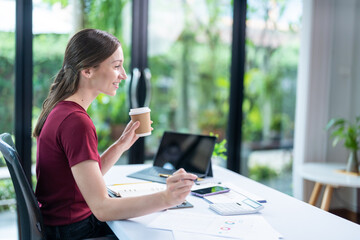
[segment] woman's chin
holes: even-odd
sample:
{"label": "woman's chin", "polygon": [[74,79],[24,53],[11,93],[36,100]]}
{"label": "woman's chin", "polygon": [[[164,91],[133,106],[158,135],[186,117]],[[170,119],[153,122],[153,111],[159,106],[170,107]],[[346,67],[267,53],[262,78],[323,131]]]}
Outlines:
{"label": "woman's chin", "polygon": [[116,89],[115,91],[104,93],[105,94],[109,96],[115,96],[116,94]]}

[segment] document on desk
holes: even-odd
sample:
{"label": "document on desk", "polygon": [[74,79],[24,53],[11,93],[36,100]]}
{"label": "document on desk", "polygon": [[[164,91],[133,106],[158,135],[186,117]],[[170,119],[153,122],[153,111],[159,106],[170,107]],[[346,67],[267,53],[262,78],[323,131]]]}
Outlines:
{"label": "document on desk", "polygon": [[192,233],[203,234],[221,237],[233,238],[245,240],[266,239],[278,239],[282,236],[271,227],[261,215],[256,214],[248,215],[230,216],[208,215],[192,213],[166,211],[153,220],[148,226],[149,227],[153,228]]}
{"label": "document on desk", "polygon": [[257,201],[261,203],[266,203],[266,200],[263,198],[251,193],[239,188],[232,184],[228,183],[227,183],[223,185],[231,189],[229,192],[225,193],[207,196],[206,195],[205,199],[212,203],[226,203],[237,202],[241,203],[244,200],[248,198]]}
{"label": "document on desk", "polygon": [[[235,185],[231,183],[225,182],[226,183],[216,184],[218,185],[230,188],[231,189],[229,192],[225,193],[207,196],[206,195],[205,199],[212,203],[219,203],[236,202],[240,202],[245,199],[248,198],[257,201],[261,203],[266,203],[266,199],[262,197],[238,187]],[[196,185],[191,189],[194,190],[212,186],[215,184],[204,184],[200,185]]]}
{"label": "document on desk", "polygon": [[[173,238],[176,240],[187,240],[191,239],[200,240],[224,240],[224,237],[222,236],[215,236],[204,234],[195,233],[191,232],[176,231],[172,231],[173,235]],[[259,240],[259,238],[255,237],[255,238],[250,237],[244,238],[236,237],[238,238],[227,238],[226,236],[226,239],[249,240]],[[273,239],[272,236],[266,236],[262,238],[261,239],[262,240],[271,240]],[[277,240],[280,238],[276,238],[273,240]]]}
{"label": "document on desk", "polygon": [[173,235],[173,238],[176,240],[187,240],[191,239],[198,240],[224,240],[224,237],[207,235],[206,234],[202,234],[190,232],[176,231],[172,231]]}

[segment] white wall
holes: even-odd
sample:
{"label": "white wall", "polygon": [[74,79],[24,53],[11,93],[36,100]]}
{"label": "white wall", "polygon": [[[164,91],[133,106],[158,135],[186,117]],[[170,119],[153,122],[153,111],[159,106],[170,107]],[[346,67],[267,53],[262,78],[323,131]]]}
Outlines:
{"label": "white wall", "polygon": [[[294,157],[294,196],[307,202],[314,184],[303,180],[297,173],[299,166],[305,162],[346,162],[349,153],[340,145],[335,148],[332,147],[329,135],[324,129],[328,121],[334,117],[343,117],[351,119],[360,114],[360,1],[354,0],[304,0],[302,38],[300,54],[297,97]],[[342,189],[336,190],[332,207],[345,207],[354,210],[356,198],[353,189]],[[354,200],[346,206],[335,198],[339,194],[349,200]]]}
{"label": "white wall", "polygon": [[[356,60],[356,56],[360,54],[355,49],[359,50],[359,46],[360,42],[356,42],[358,24],[356,24],[356,9],[359,5],[357,0],[347,0],[345,1],[336,1],[336,9],[334,18],[333,43],[331,51],[332,52],[331,73],[330,77],[331,81],[329,103],[329,117],[344,117],[351,119],[360,113],[359,112],[354,103],[357,96],[356,86],[360,79],[356,77],[356,72],[360,67],[360,62]],[[338,159],[343,159],[347,153],[341,144],[334,148],[329,140],[328,145],[327,159],[331,162],[338,162]],[[360,106],[360,101],[358,105],[358,109]]]}

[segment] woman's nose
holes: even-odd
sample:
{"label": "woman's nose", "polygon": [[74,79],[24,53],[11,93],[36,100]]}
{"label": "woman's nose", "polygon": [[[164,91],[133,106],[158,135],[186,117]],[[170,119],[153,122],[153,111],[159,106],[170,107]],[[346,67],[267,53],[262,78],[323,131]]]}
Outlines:
{"label": "woman's nose", "polygon": [[123,80],[127,79],[127,75],[125,69],[122,68],[122,70],[119,75],[119,79],[120,78]]}

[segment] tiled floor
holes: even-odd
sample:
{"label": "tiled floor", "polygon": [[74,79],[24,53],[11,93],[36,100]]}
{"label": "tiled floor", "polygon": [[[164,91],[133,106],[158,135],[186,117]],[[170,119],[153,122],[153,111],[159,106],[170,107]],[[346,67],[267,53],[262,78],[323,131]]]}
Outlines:
{"label": "tiled floor", "polygon": [[18,238],[17,222],[17,218],[15,210],[8,210],[10,211],[5,211],[0,213],[0,240],[17,240]]}

